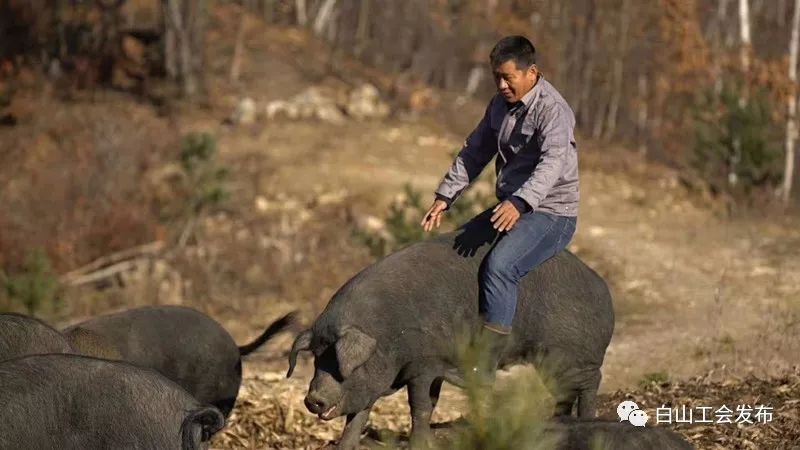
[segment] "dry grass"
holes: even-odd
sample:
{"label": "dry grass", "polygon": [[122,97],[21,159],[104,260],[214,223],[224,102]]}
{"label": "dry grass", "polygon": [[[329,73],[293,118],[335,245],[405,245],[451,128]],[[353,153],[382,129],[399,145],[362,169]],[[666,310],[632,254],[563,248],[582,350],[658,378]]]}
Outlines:
{"label": "dry grass", "polygon": [[[656,408],[663,405],[688,408],[704,406],[718,408],[725,404],[735,411],[738,404],[773,406],[773,418],[769,423],[746,424],[658,424],[680,433],[697,448],[713,450],[790,449],[800,444],[800,415],[797,408],[800,395],[800,367],[782,377],[766,379],[747,378],[715,381],[712,373],[677,382],[652,383],[646,387],[600,395],[597,414],[604,419],[616,420],[616,407],[622,400],[634,400],[649,416],[649,425],[655,425]],[[317,449],[330,444],[339,438],[343,423],[341,419],[330,422],[321,421],[306,411],[302,403],[307,387],[308,367],[305,375],[286,380],[282,372],[267,371],[246,377],[237,406],[225,429],[215,437],[212,447],[216,449],[249,449],[264,448],[287,449]],[[378,402],[370,417],[370,423],[362,441],[362,448],[379,448],[393,441],[402,448],[406,448],[409,425],[409,413],[404,390]],[[436,434],[440,439],[447,439],[452,429],[447,425],[469,413],[463,392],[446,385],[433,421],[446,425],[437,427]],[[499,377],[500,383],[515,382],[525,372],[513,372]]]}
{"label": "dry grass", "polygon": [[[0,199],[6,210],[0,217],[0,265],[11,271],[35,248],[45,249],[57,271],[66,271],[106,254],[156,239],[161,231],[153,196],[141,182],[148,172],[169,157],[177,135],[148,108],[133,104],[60,104],[56,110],[51,110],[52,104],[42,98],[29,98],[37,111],[13,129],[0,133],[0,146],[6,150],[0,156],[0,177],[3,181]],[[162,136],[157,141],[150,136]]]}
{"label": "dry grass", "polygon": [[[710,372],[704,375],[677,382],[653,383],[642,389],[631,391],[618,391],[601,397],[599,411],[608,411],[607,418],[614,419],[617,404],[629,399],[634,401],[647,412],[651,423],[655,421],[656,409],[663,405],[680,408],[683,404],[687,408],[711,407],[715,410],[725,405],[733,411],[733,424],[722,423],[702,424],[676,424],[669,427],[684,435],[698,449],[720,450],[747,449],[790,449],[800,447],[800,414],[798,410],[800,400],[800,366],[782,376],[768,379],[752,377],[737,379],[731,378],[721,381],[714,381],[716,377]],[[773,419],[767,423],[737,424],[737,405],[748,405],[753,408],[757,405],[772,406]],[[710,413],[709,418],[715,419]]]}

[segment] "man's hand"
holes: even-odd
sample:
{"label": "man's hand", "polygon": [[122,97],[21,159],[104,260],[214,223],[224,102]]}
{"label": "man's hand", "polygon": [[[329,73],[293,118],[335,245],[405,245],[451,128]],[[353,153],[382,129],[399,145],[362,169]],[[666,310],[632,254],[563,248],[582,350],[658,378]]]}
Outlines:
{"label": "man's hand", "polygon": [[436,199],[425,215],[421,223],[425,232],[430,231],[434,228],[438,228],[440,226],[441,220],[443,213],[447,208],[447,204],[444,200]]}
{"label": "man's hand", "polygon": [[493,228],[494,228],[501,232],[511,230],[520,217],[520,213],[514,205],[509,200],[505,200],[494,207],[493,214],[490,220],[493,224]]}

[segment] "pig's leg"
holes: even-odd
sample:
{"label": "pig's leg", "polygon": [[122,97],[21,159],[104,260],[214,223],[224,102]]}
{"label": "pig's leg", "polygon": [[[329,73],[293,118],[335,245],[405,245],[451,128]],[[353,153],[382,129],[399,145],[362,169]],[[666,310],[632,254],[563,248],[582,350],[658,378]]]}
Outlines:
{"label": "pig's leg", "polygon": [[594,418],[596,413],[595,405],[597,393],[601,380],[601,373],[599,369],[596,369],[593,374],[582,387],[579,394],[578,403],[578,418]]}
{"label": "pig's leg", "polygon": [[438,401],[439,392],[441,388],[441,378],[437,378],[430,376],[420,376],[409,381],[407,387],[412,419],[412,427],[410,440],[412,445],[423,442],[430,436],[430,422],[433,409],[435,403],[434,398]]}
{"label": "pig's leg", "polygon": [[434,379],[430,387],[431,412],[435,409],[439,399],[442,386],[444,379],[441,377],[439,377]]}
{"label": "pig's leg", "polygon": [[361,434],[367,422],[370,411],[370,407],[357,413],[347,415],[346,424],[341,438],[337,448],[339,450],[353,450],[357,448],[359,443]]}

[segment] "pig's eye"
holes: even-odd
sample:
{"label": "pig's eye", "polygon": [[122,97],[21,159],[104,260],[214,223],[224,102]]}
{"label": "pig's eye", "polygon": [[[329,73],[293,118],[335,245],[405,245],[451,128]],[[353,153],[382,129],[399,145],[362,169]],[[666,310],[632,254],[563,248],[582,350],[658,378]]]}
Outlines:
{"label": "pig's eye", "polygon": [[329,346],[322,345],[319,345],[312,347],[312,352],[315,356],[316,357],[320,357],[326,352],[329,347]]}
{"label": "pig's eye", "polygon": [[312,340],[310,347],[312,353],[317,357],[321,356],[327,349],[331,344],[320,339],[316,338]]}

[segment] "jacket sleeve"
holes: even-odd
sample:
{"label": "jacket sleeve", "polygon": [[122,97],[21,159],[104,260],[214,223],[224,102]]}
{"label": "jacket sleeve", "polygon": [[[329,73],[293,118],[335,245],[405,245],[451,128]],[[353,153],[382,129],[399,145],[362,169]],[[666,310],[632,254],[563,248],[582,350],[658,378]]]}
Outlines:
{"label": "jacket sleeve", "polygon": [[448,206],[454,202],[467,186],[478,177],[485,167],[497,153],[497,145],[489,120],[494,100],[487,106],[484,116],[465,142],[436,191],[437,198],[442,197],[449,199]]}
{"label": "jacket sleeve", "polygon": [[522,198],[531,209],[536,209],[562,174],[565,164],[567,150],[571,142],[570,120],[560,104],[554,103],[544,110],[541,128],[542,139],[540,156],[532,174],[513,195]]}

